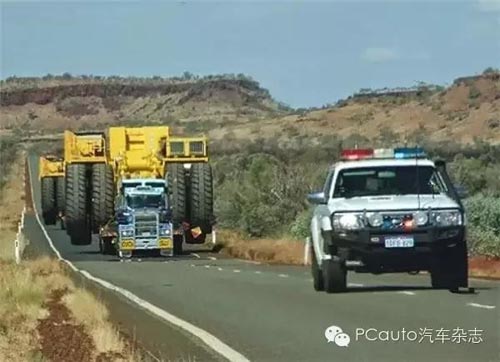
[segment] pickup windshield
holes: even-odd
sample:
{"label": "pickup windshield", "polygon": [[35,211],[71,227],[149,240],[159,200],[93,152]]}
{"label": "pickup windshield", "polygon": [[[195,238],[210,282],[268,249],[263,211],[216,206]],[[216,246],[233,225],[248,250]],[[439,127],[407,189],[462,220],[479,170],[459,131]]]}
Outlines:
{"label": "pickup windshield", "polygon": [[386,195],[427,194],[438,194],[446,191],[441,179],[434,168],[429,166],[391,166],[389,167],[376,167],[345,169],[340,171],[335,185],[334,197],[352,197]]}
{"label": "pickup windshield", "polygon": [[128,207],[133,208],[156,208],[164,205],[165,203],[164,199],[162,195],[143,195],[137,194],[139,195],[127,195],[126,199]]}

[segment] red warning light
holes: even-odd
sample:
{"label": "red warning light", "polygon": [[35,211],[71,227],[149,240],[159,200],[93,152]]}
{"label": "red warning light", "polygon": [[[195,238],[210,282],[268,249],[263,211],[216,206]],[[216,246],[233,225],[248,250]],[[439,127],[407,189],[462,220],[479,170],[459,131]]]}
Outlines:
{"label": "red warning light", "polygon": [[341,159],[346,160],[356,160],[369,158],[373,158],[374,154],[374,150],[372,149],[345,149],[347,150],[342,150],[341,155]]}

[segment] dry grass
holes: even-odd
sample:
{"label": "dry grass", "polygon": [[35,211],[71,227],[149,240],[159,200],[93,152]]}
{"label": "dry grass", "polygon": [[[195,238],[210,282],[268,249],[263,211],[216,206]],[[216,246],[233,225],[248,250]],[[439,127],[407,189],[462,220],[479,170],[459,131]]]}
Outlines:
{"label": "dry grass", "polygon": [[108,320],[108,311],[104,305],[99,301],[89,292],[85,290],[79,289],[74,292],[66,295],[63,300],[72,313],[76,321],[84,326],[88,334],[92,337],[96,350],[96,354],[113,352],[120,353],[126,349],[126,346],[116,329],[111,324]]}
{"label": "dry grass", "polygon": [[24,156],[22,155],[18,160],[12,164],[7,183],[0,192],[0,203],[2,206],[0,209],[0,259],[5,259],[9,260],[14,258],[14,242],[16,235],[19,221],[24,205],[24,186],[22,182],[24,173]]}
{"label": "dry grass", "polygon": [[279,264],[286,264],[299,265],[303,264],[304,244],[298,241],[283,239],[250,239],[243,236],[243,234],[234,231],[222,230],[219,233],[219,243],[224,252],[236,258]]}
{"label": "dry grass", "polygon": [[64,300],[76,324],[83,325],[86,332],[92,339],[95,346],[94,359],[100,354],[111,356],[108,360],[140,361],[139,354],[131,349],[108,320],[108,311],[105,306],[86,290],[76,288],[59,261],[48,257],[43,257],[16,265],[14,261],[14,242],[20,217],[24,204],[24,188],[23,184],[24,162],[24,155],[20,156],[19,161],[13,163],[7,183],[0,194],[0,249],[0,361],[43,361],[37,328],[39,320],[45,318],[48,313],[44,308],[44,304],[55,290],[66,290]]}

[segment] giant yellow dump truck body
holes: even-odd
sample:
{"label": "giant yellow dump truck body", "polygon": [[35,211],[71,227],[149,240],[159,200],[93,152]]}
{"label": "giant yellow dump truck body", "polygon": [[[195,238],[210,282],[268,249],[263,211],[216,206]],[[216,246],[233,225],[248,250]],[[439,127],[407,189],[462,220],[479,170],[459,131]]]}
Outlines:
{"label": "giant yellow dump truck body", "polygon": [[49,155],[39,157],[39,178],[41,179],[45,177],[60,177],[64,176],[64,160],[61,159],[55,156]]}
{"label": "giant yellow dump truck body", "polygon": [[170,131],[168,126],[157,126],[155,127],[137,127],[133,128],[121,127],[109,127],[108,143],[107,147],[109,152],[109,162],[113,165],[115,173],[115,177],[128,178],[165,178],[165,163],[172,162],[208,162],[207,147],[207,142],[205,137],[188,138],[174,137],[170,136]]}
{"label": "giant yellow dump truck body", "polygon": [[65,131],[64,136],[64,159],[67,164],[76,163],[102,163],[106,162],[106,141],[103,133],[74,133],[70,131]]}

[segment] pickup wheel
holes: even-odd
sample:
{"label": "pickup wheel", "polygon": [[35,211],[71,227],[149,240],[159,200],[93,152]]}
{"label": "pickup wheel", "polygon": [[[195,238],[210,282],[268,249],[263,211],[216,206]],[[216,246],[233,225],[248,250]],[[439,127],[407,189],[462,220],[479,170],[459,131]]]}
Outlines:
{"label": "pickup wheel", "polygon": [[346,291],[347,287],[347,272],[344,263],[340,260],[329,259],[331,260],[324,260],[322,264],[322,268],[324,284],[324,288],[327,293],[337,293]]}
{"label": "pickup wheel", "polygon": [[313,279],[313,286],[314,290],[319,291],[323,291],[324,289],[324,284],[323,275],[321,270],[318,265],[316,256],[314,250],[315,249],[311,246],[310,250],[311,256],[311,271]]}
{"label": "pickup wheel", "polygon": [[42,210],[42,214],[45,224],[49,225],[53,225],[56,223],[57,215],[56,201],[55,192],[55,177],[45,177],[41,179],[41,192]]}
{"label": "pickup wheel", "polygon": [[453,292],[457,291],[461,287],[468,287],[468,269],[467,250],[466,243],[464,242],[452,248],[443,250],[438,257],[436,264],[430,273],[431,275],[431,284],[434,289],[448,289]]}

